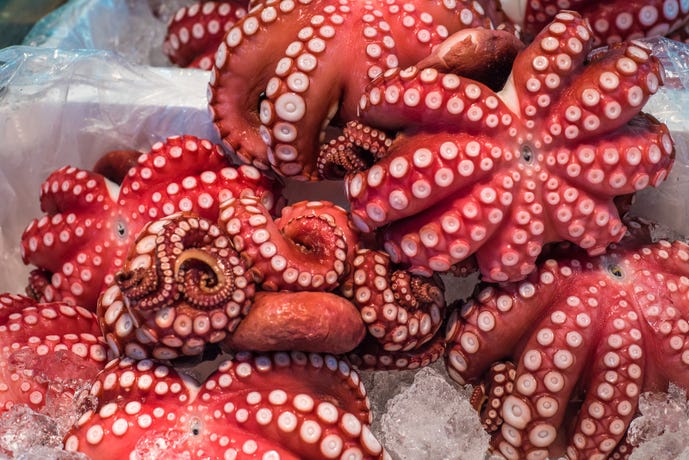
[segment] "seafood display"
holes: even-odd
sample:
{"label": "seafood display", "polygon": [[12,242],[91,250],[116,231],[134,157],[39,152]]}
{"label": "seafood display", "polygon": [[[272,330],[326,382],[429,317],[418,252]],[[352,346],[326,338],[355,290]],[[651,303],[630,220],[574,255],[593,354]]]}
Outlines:
{"label": "seafood display", "polygon": [[[549,2],[398,0],[191,1],[169,17],[161,48],[172,65],[192,68],[206,79],[205,123],[217,136],[200,137],[182,129],[176,135],[148,133],[146,148],[139,142],[96,153],[95,165],[58,164],[33,195],[41,207],[14,244],[29,273],[24,286],[0,295],[0,417],[19,409],[43,417],[64,417],[59,401],[69,401],[77,411],[54,428],[61,447],[79,459],[162,458],[390,458],[389,446],[373,432],[375,416],[365,376],[437,368],[468,392],[495,458],[629,458],[638,444],[633,422],[643,411],[645,394],[689,387],[689,246],[681,239],[656,239],[652,223],[628,212],[637,194],[665,183],[687,143],[667,126],[669,115],[646,111],[647,102],[671,79],[647,38],[666,36],[681,42],[689,19],[689,4],[672,0],[648,2]],[[308,192],[315,183],[342,194],[342,204]],[[449,293],[465,282],[469,289],[461,299]]]}

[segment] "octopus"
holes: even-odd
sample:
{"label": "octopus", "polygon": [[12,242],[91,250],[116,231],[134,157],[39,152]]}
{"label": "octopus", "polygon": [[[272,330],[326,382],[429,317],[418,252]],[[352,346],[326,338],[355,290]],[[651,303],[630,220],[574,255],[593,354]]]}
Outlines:
{"label": "octopus", "polygon": [[[257,169],[247,165],[232,167],[220,147],[207,140],[189,136],[178,136],[154,144],[149,153],[112,152],[96,165],[96,172],[65,165],[52,173],[42,185],[40,199],[43,217],[35,219],[28,225],[21,238],[21,250],[24,263],[34,265],[27,290],[32,297],[42,301],[63,301],[95,311],[100,291],[114,281],[115,272],[121,269],[129,247],[140,230],[149,222],[180,211],[196,213],[203,217],[216,219],[220,202],[247,194],[258,197],[272,211],[280,206],[280,185],[262,175]],[[133,156],[137,158],[135,167],[130,167]],[[112,180],[121,180],[119,186]]]}
{"label": "octopus", "polygon": [[[603,45],[647,37],[670,36],[686,25],[689,20],[689,3],[681,0],[637,0],[620,2],[614,1],[585,1],[567,2],[567,9],[576,10],[591,23],[595,45]],[[525,40],[529,40],[551,21],[562,8],[562,2],[554,0],[533,0],[529,1],[501,0],[501,8],[507,19],[519,27]]]}
{"label": "octopus", "polygon": [[239,353],[220,364],[217,370],[202,384],[183,377],[174,369],[150,360],[135,361],[129,358],[112,361],[93,385],[91,394],[99,399],[99,407],[82,416],[74,430],[66,438],[66,450],[82,452],[97,459],[156,458],[162,454],[191,459],[212,458],[315,459],[333,458],[358,459],[385,458],[383,448],[370,431],[370,416],[368,399],[358,374],[345,362],[331,355],[280,352],[272,354]]}
{"label": "octopus", "polygon": [[[148,224],[131,247],[123,267],[99,299],[98,314],[104,334],[114,354],[137,359],[173,360],[185,356],[200,356],[214,343],[226,350],[327,352],[337,354],[358,352],[357,348],[368,334],[377,347],[367,346],[361,367],[381,367],[376,357],[382,352],[398,355],[397,367],[414,367],[430,357],[416,355],[425,343],[442,336],[438,332],[445,317],[445,303],[441,284],[436,280],[423,278],[393,267],[387,255],[382,251],[363,248],[347,212],[334,204],[322,201],[298,202],[284,208],[280,217],[274,219],[256,197],[246,196],[222,202],[217,223],[189,213],[176,214]],[[435,352],[435,360],[443,354]]]}
{"label": "octopus", "polygon": [[71,397],[88,386],[110,359],[95,314],[83,308],[73,306],[63,302],[40,303],[26,296],[4,293],[0,297],[0,413],[4,413],[16,405],[23,405],[35,411],[55,415],[60,406],[59,400]]}
{"label": "octopus", "polygon": [[[407,2],[371,0],[355,1],[272,0],[257,3],[246,16],[232,26],[218,48],[210,80],[210,107],[214,122],[226,146],[246,162],[262,169],[272,168],[278,174],[302,180],[315,180],[317,158],[320,146],[332,131],[357,115],[360,94],[367,85],[391,69],[415,63],[429,55],[435,47],[457,31],[491,28],[492,2],[450,0],[442,2],[416,0]],[[498,40],[493,51],[496,55],[514,47],[516,40]],[[493,56],[485,53],[482,58]]]}
{"label": "octopus", "polygon": [[686,337],[689,330],[689,310],[686,299],[689,288],[689,245],[681,241],[652,243],[644,229],[636,222],[632,236],[612,246],[607,254],[593,257],[572,246],[555,248],[525,280],[497,285],[481,284],[473,298],[451,315],[448,323],[446,360],[449,373],[456,381],[485,384],[476,402],[483,404],[484,425],[493,433],[493,449],[506,458],[544,458],[557,455],[556,438],[559,431],[566,433],[566,458],[605,458],[615,455],[627,456],[630,446],[625,441],[625,434],[637,410],[640,393],[647,391],[665,391],[670,381],[686,388],[689,384],[689,348]]}
{"label": "octopus", "polygon": [[[586,59],[593,45],[593,35],[585,19],[574,12],[562,12],[516,58],[506,85],[497,93],[477,81],[453,74],[414,67],[390,70],[372,84],[359,101],[360,121],[348,122],[346,132],[323,150],[319,166],[326,171],[344,170],[346,191],[355,225],[364,233],[380,229],[385,249],[393,262],[408,266],[412,273],[427,275],[448,270],[475,254],[483,279],[496,282],[522,279],[532,272],[544,244],[562,240],[571,241],[596,256],[624,236],[625,228],[613,199],[661,183],[666,177],[674,159],[674,143],[666,126],[641,110],[647,99],[658,90],[664,77],[661,65],[640,42],[619,43]],[[371,167],[359,168],[372,156],[374,161]]]}
{"label": "octopus", "polygon": [[181,7],[168,22],[166,35],[162,48],[164,53],[174,65],[181,67],[197,68],[210,71],[214,61],[214,55],[228,30],[238,21],[247,14],[247,2],[233,1],[203,1]]}

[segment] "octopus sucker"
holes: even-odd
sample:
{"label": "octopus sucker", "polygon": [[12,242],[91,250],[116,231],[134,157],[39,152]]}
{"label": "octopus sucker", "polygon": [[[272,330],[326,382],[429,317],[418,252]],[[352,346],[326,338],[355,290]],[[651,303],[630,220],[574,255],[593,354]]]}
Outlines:
{"label": "octopus sucker", "polygon": [[[507,360],[515,363],[514,383],[508,396],[498,402],[486,425],[495,433],[492,444],[495,451],[522,456],[558,453],[555,433],[567,428],[566,452],[570,458],[591,458],[630,450],[624,440],[642,392],[667,388],[668,381],[686,385],[685,347],[680,328],[686,329],[686,284],[686,244],[680,241],[651,243],[649,234],[639,222],[630,221],[630,235],[601,256],[591,256],[572,245],[551,248],[534,271],[523,281],[481,285],[471,300],[450,316],[447,331],[446,361],[452,377],[461,382],[491,385],[492,374],[485,374],[494,363]],[[574,403],[578,408],[577,415],[571,416],[568,409]]]}
{"label": "octopus sucker", "polygon": [[[363,233],[381,229],[385,235],[385,248],[396,263],[404,263],[419,275],[443,271],[475,254],[484,279],[497,282],[523,280],[533,269],[544,244],[563,240],[575,243],[595,256],[622,238],[626,229],[614,204],[614,199],[663,182],[674,160],[674,146],[667,127],[640,109],[662,84],[663,70],[658,60],[637,41],[617,44],[586,59],[594,43],[589,24],[577,12],[563,12],[516,56],[504,88],[499,93],[468,77],[413,66],[388,72],[369,86],[360,100],[359,124],[386,131],[392,140],[384,156],[362,171],[359,164],[345,173],[346,190],[355,224]],[[364,154],[358,146],[349,150],[352,161]],[[347,158],[347,145],[338,156]],[[318,166],[328,171],[327,159]]]}

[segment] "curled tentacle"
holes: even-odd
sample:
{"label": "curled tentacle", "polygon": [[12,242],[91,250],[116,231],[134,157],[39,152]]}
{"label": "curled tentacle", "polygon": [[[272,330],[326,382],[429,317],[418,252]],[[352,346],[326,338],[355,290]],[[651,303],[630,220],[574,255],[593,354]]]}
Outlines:
{"label": "curled tentacle", "polygon": [[281,218],[274,220],[256,198],[244,197],[240,199],[229,200],[222,205],[219,223],[231,237],[235,248],[251,261],[251,270],[264,290],[309,290],[328,291],[337,287],[348,269],[347,262],[358,243],[358,235],[349,222],[347,212],[329,202],[302,202],[283,209]]}
{"label": "curled tentacle", "polygon": [[374,337],[369,334],[358,347],[351,352],[347,354],[349,361],[357,368],[361,370],[403,370],[416,369],[427,366],[431,364],[443,356],[445,349],[445,344],[444,339],[441,334],[437,334],[424,344],[410,351],[388,351],[384,349],[382,344]]}
{"label": "curled tentacle", "polygon": [[500,429],[503,422],[501,414],[503,404],[506,397],[512,393],[516,371],[516,366],[510,361],[496,362],[491,366],[486,375],[483,382],[475,386],[470,401],[472,405],[480,414],[482,426],[488,433],[493,433]]}
{"label": "curled tentacle", "polygon": [[421,346],[432,338],[438,330],[444,317],[445,305],[442,288],[433,278],[424,278],[401,271],[391,272],[390,257],[385,252],[363,249],[358,252],[353,262],[352,275],[344,292],[351,292],[352,300],[359,309],[371,335],[377,339],[388,352],[413,350]]}
{"label": "curled tentacle", "polygon": [[162,48],[165,55],[176,65],[182,67],[200,68],[208,71],[212,67],[214,55],[228,30],[238,21],[247,14],[247,6],[245,1],[199,1],[179,9],[170,20],[167,27],[167,33]]}
{"label": "curled tentacle", "polygon": [[206,343],[218,343],[235,329],[250,307],[254,294],[254,284],[247,276],[245,263],[230,244],[229,237],[207,219],[178,214],[146,225],[132,247],[124,267],[117,277],[117,283],[104,291],[99,300],[98,311],[105,337],[115,352],[139,359],[154,357],[160,359],[172,359],[182,355],[196,355],[202,352]]}
{"label": "curled tentacle", "polygon": [[384,131],[373,128],[354,121],[349,121],[343,129],[343,134],[322,146],[317,161],[317,169],[320,177],[326,179],[341,179],[347,174],[369,168],[376,161],[385,156],[392,141]]}

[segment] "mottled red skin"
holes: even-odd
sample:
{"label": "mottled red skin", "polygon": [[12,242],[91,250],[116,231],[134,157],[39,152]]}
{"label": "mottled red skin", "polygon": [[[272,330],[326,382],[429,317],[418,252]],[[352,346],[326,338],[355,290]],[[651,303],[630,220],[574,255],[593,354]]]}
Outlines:
{"label": "mottled red skin", "polygon": [[370,86],[360,101],[361,121],[379,129],[399,132],[385,156],[365,171],[349,173],[345,180],[354,222],[363,232],[382,228],[385,247],[394,262],[409,266],[412,272],[422,274],[446,270],[475,253],[483,278],[494,281],[519,280],[530,274],[544,244],[565,239],[585,248],[592,255],[603,253],[608,244],[620,240],[625,231],[613,199],[662,182],[674,160],[674,146],[667,127],[639,110],[662,83],[663,71],[659,61],[634,42],[616,45],[589,63],[586,58],[594,43],[586,21],[574,12],[563,12],[515,59],[512,72],[504,89],[497,94],[479,82],[430,69],[412,68],[391,72]]}
{"label": "mottled red skin", "polygon": [[[277,4],[257,3],[250,13],[231,29],[218,49],[210,83],[210,106],[215,124],[226,145],[245,161],[260,168],[271,168],[279,174],[303,180],[316,180],[316,161],[319,148],[325,139],[322,132],[329,124],[336,127],[357,116],[358,97],[369,83],[388,69],[413,64],[429,54],[433,48],[458,29],[490,26],[489,13],[476,1],[458,1],[456,7],[448,7],[441,1],[386,2],[380,1],[342,3],[337,0],[292,2],[288,0]],[[341,66],[348,63],[346,72]]]}
{"label": "mottled red skin", "polygon": [[243,166],[236,168],[230,165],[218,146],[193,136],[172,137],[153,146],[150,152],[139,156],[137,166],[129,170],[119,189],[100,174],[72,167],[64,167],[51,174],[41,188],[41,208],[46,215],[32,222],[22,234],[21,247],[24,263],[36,266],[28,291],[39,299],[47,301],[61,300],[95,310],[98,296],[103,288],[112,283],[114,274],[122,265],[128,249],[141,228],[150,221],[182,210],[193,212],[213,220],[217,219],[219,203],[228,198],[245,194],[258,195],[269,210],[278,206],[280,185],[264,177],[254,168]]}
{"label": "mottled red skin", "polygon": [[[128,458],[139,447],[139,452],[184,456],[190,459],[213,458],[259,458],[270,451],[284,459],[312,459],[325,458],[324,451],[338,456],[352,449],[364,458],[383,458],[382,448],[369,432],[370,415],[366,395],[357,375],[347,364],[331,356],[301,353],[261,355],[242,353],[220,364],[219,368],[202,386],[179,376],[175,370],[147,361],[135,362],[127,359],[111,362],[91,391],[100,401],[99,410],[81,418],[76,428],[66,437],[66,448],[103,460]],[[155,438],[166,437],[169,443],[153,451]],[[307,432],[315,436],[309,443],[303,440]]]}
{"label": "mottled red skin", "polygon": [[280,293],[258,292],[255,297],[248,315],[240,322],[237,328],[228,339],[227,346],[233,350],[280,351],[298,350],[306,352],[314,351],[341,354],[351,351],[362,341],[366,333],[366,329],[359,313],[355,306],[347,300],[334,294],[325,292],[290,292]]}
{"label": "mottled red skin", "polygon": [[[580,250],[572,248],[554,250],[524,282],[481,286],[477,295],[451,317],[447,331],[449,375],[461,382],[479,383],[492,363],[506,359],[514,361],[517,365],[512,395],[504,394],[499,415],[505,422],[494,435],[493,447],[509,458],[547,452],[556,456],[554,432],[567,431],[567,458],[592,458],[610,455],[623,438],[636,410],[640,393],[646,391],[666,391],[668,382],[689,387],[689,349],[686,339],[689,328],[689,305],[686,294],[689,290],[689,245],[681,242],[651,244],[649,238],[638,234],[612,247],[606,255],[590,257]],[[523,442],[517,447],[514,436],[522,436]],[[581,404],[577,415],[568,410]]]}
{"label": "mottled red skin", "polygon": [[80,387],[95,378],[98,372],[104,368],[107,361],[107,350],[94,314],[80,307],[74,307],[62,302],[39,303],[29,297],[0,293],[0,413],[17,404],[27,405],[35,411],[43,411],[46,405],[47,392],[73,393]]}
{"label": "mottled red skin", "polygon": [[212,67],[213,57],[225,34],[234,24],[247,14],[247,1],[200,1],[188,6],[181,7],[170,20],[168,24],[167,33],[163,45],[163,51],[168,57],[172,63],[180,67],[200,68],[207,71]]}
{"label": "mottled red skin", "polygon": [[[592,27],[596,45],[602,45],[640,38],[670,35],[686,24],[689,19],[689,6],[680,1],[672,2],[661,0],[627,0],[623,1],[611,0],[575,0],[568,3],[567,9],[575,10],[588,20]],[[558,0],[531,0],[523,2],[524,6],[517,14],[521,18],[514,18],[521,28],[524,38],[530,40],[562,9]],[[503,5],[517,2],[517,0],[501,0]]]}

